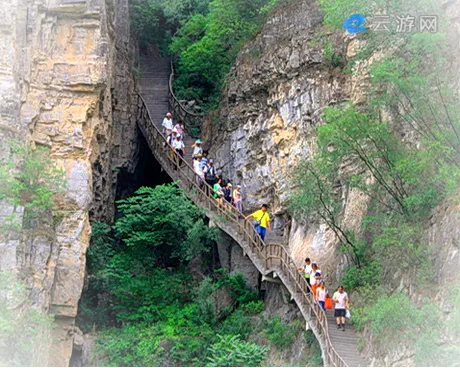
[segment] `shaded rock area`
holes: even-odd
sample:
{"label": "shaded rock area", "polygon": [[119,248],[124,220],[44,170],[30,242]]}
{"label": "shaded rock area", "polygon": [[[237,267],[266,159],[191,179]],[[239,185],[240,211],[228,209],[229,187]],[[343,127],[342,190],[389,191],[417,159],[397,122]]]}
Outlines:
{"label": "shaded rock area", "polygon": [[[51,148],[51,160],[66,171],[67,190],[58,207],[62,214],[58,219],[44,218],[34,225],[32,230],[0,237],[0,269],[15,271],[25,282],[30,291],[30,304],[56,315],[55,341],[50,356],[50,365],[66,366],[70,360],[76,330],[74,323],[85,275],[85,255],[91,232],[89,219],[110,219],[113,215],[118,173],[122,169],[133,172],[137,164],[138,136],[135,119],[137,106],[136,86],[132,73],[136,52],[134,44],[130,37],[128,0],[14,0],[2,3],[0,15],[0,140],[0,155],[5,158],[8,153],[5,141],[14,138]],[[23,210],[1,202],[1,221],[15,212],[21,223]]]}

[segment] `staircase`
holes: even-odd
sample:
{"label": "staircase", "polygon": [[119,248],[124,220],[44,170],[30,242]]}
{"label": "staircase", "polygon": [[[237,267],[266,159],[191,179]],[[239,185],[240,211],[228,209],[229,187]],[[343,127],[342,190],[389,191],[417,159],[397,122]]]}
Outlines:
{"label": "staircase", "polygon": [[282,243],[282,238],[270,233],[264,244],[252,225],[232,206],[226,203],[222,206],[218,206],[216,200],[212,198],[212,188],[205,184],[200,186],[197,181],[196,175],[191,164],[191,151],[190,147],[193,141],[188,133],[186,137],[186,156],[181,166],[171,158],[170,153],[171,148],[167,146],[165,138],[161,133],[161,123],[166,112],[171,108],[175,117],[174,105],[179,102],[168,103],[168,99],[175,98],[172,91],[167,92],[171,85],[168,81],[170,69],[169,59],[163,58],[152,59],[141,58],[141,92],[138,103],[139,108],[137,121],[140,129],[144,135],[155,157],[164,169],[173,180],[178,181],[185,194],[199,207],[203,209],[212,222],[237,242],[261,274],[279,278],[288,290],[302,313],[307,325],[314,333],[320,345],[325,366],[343,367],[352,366],[365,366],[357,350],[358,340],[356,332],[352,327],[348,325],[347,331],[337,330],[332,311],[328,310],[325,314],[306,292],[307,286],[305,278],[297,271],[297,267]]}

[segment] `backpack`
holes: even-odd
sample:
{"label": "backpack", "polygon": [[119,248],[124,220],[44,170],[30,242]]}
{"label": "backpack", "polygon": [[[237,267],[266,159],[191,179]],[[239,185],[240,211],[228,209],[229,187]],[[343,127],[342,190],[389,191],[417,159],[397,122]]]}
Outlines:
{"label": "backpack", "polygon": [[213,165],[212,167],[208,167],[207,171],[206,169],[205,178],[208,180],[215,180],[216,178],[215,168]]}

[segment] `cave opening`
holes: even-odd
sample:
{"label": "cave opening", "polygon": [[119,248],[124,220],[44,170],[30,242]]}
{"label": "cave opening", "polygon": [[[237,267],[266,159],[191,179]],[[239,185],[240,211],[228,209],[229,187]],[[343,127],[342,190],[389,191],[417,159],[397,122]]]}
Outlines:
{"label": "cave opening", "polygon": [[116,196],[116,200],[123,199],[133,195],[138,189],[144,186],[150,187],[154,187],[158,185],[167,184],[173,182],[173,181],[163,169],[152,153],[145,138],[138,128],[138,154],[137,164],[132,172],[125,168],[121,168],[118,174],[117,181]]}

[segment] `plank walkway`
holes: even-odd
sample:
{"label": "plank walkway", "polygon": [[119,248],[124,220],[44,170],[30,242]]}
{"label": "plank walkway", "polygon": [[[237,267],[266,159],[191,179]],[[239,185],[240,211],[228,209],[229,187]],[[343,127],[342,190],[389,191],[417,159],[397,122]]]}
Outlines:
{"label": "plank walkway", "polygon": [[[157,58],[141,57],[141,70],[138,124],[146,139],[154,155],[163,168],[173,180],[178,180],[180,185],[184,192],[195,204],[204,209],[211,221],[229,235],[239,244],[261,274],[279,278],[284,285],[289,291],[306,321],[308,328],[312,329],[320,345],[325,366],[367,366],[357,351],[358,339],[356,331],[349,324],[346,331],[337,330],[332,310],[328,310],[325,315],[316,303],[312,301],[310,295],[305,293],[306,287],[305,280],[297,270],[295,263],[289,255],[282,243],[283,238],[272,233],[268,234],[265,243],[261,241],[250,222],[244,220],[243,216],[231,206],[219,207],[211,196],[212,192],[210,187],[206,185],[202,186],[198,185],[191,164],[191,157],[193,140],[187,133],[185,141],[185,162],[180,168],[168,156],[169,148],[164,146],[164,138],[161,132],[161,123],[165,114],[172,106],[170,99],[169,86],[170,62],[169,58]],[[171,111],[174,119],[175,114]]]}

